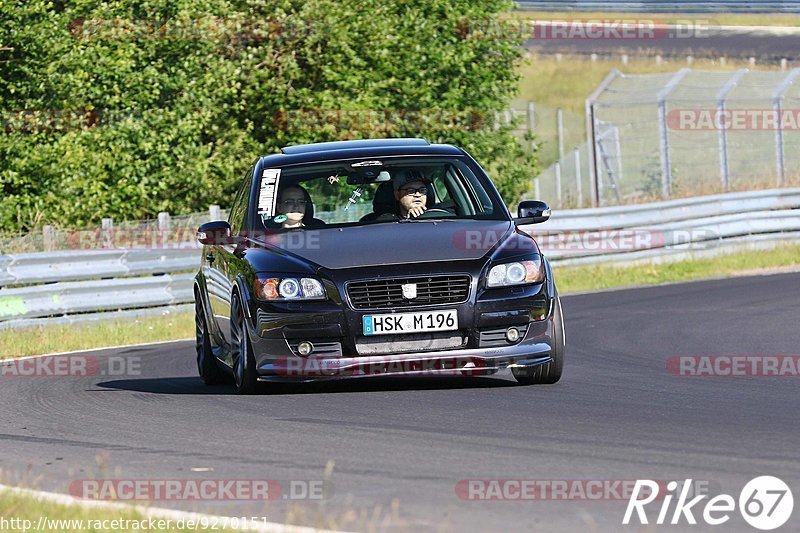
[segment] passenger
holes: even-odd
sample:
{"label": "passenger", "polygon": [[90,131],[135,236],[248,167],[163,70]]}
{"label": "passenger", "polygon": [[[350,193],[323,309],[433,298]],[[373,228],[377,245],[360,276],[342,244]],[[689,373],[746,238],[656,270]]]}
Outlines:
{"label": "passenger", "polygon": [[280,193],[279,200],[277,206],[277,212],[286,217],[281,226],[285,229],[305,227],[304,219],[307,218],[307,208],[311,206],[310,198],[308,192],[300,186],[294,185],[283,189]]}
{"label": "passenger", "polygon": [[394,195],[398,203],[400,218],[410,218],[417,217],[427,210],[428,190],[428,185],[432,181],[427,178],[418,170],[414,169],[396,173],[393,179]]}

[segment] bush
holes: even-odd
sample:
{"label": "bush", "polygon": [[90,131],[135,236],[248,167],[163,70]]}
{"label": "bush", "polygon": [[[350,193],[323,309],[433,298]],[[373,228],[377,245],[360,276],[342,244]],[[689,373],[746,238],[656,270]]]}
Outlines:
{"label": "bush", "polygon": [[150,218],[164,210],[177,214],[203,210],[212,202],[227,206],[240,179],[253,160],[289,144],[366,137],[423,136],[434,142],[451,142],[464,147],[484,163],[510,204],[534,173],[535,158],[526,156],[507,127],[497,128],[489,117],[507,106],[518,82],[514,68],[520,56],[519,40],[470,37],[469,21],[483,21],[510,7],[504,0],[364,0],[357,2],[318,0],[227,1],[221,0],[122,0],[112,3],[0,0],[5,20],[0,30],[0,65],[0,104],[5,132],[0,132],[0,221],[4,229],[23,230],[45,223],[74,227],[97,222],[104,216],[126,219]]}

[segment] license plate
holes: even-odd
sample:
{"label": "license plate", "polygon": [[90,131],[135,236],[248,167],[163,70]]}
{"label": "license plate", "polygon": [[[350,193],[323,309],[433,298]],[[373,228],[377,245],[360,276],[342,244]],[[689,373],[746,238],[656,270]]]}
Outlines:
{"label": "license plate", "polygon": [[443,310],[441,311],[368,315],[363,316],[363,335],[398,334],[454,330],[458,329],[456,310]]}

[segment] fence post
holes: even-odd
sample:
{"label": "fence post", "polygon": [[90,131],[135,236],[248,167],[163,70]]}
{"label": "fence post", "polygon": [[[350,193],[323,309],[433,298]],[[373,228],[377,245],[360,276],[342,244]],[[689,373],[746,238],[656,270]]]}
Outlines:
{"label": "fence post", "polygon": [[[528,113],[528,126],[529,132],[533,135],[535,131],[536,124],[535,123],[535,104],[533,101],[529,101],[528,104],[527,115]],[[536,141],[532,139],[531,144],[531,149],[534,153],[537,147]]]}
{"label": "fence post", "polygon": [[800,68],[794,68],[776,88],[773,94],[773,106],[776,117],[775,144],[777,167],[777,185],[780,187],[785,184],[785,149],[782,114],[782,100],[784,94],[800,74]]}
{"label": "fence post", "polygon": [[160,236],[159,242],[162,246],[166,245],[169,237],[169,233],[171,229],[171,225],[170,214],[167,212],[158,212],[158,228]]}
{"label": "fence post", "polygon": [[576,148],[574,152],[575,168],[576,185],[577,207],[583,207],[583,196],[581,176],[581,162],[580,151]]}
{"label": "fence post", "polygon": [[209,206],[209,219],[210,221],[214,221],[221,220],[221,210],[220,206],[215,204],[216,205],[213,205]]}
{"label": "fence post", "polygon": [[113,231],[113,218],[102,218],[101,224],[102,232],[102,248],[113,248],[114,244]]}
{"label": "fence post", "polygon": [[43,245],[45,251],[54,251],[56,246],[56,235],[55,228],[51,225],[45,225],[42,230],[43,232]]}
{"label": "fence post", "polygon": [[623,182],[623,168],[622,164],[621,141],[620,136],[619,127],[615,125],[613,131],[614,131],[615,147],[616,154],[617,160],[617,179],[618,187],[621,187]]}
{"label": "fence post", "polygon": [[735,72],[722,88],[717,96],[717,121],[719,124],[718,136],[721,178],[724,193],[730,190],[730,181],[728,161],[727,130],[727,125],[724,119],[725,111],[725,101],[728,95],[735,87],[740,80],[748,71],[747,69],[740,69]]}
{"label": "fence post", "polygon": [[561,166],[560,161],[557,161],[554,166],[555,172],[556,187],[556,191],[557,207],[561,208],[563,204],[562,188],[561,173]]}
{"label": "fence post", "polygon": [[587,134],[587,142],[590,174],[589,179],[591,187],[592,197],[592,206],[597,207],[602,204],[602,199],[599,193],[598,176],[599,176],[597,155],[596,150],[596,127],[595,102],[599,97],[613,81],[617,77],[622,74],[615,67],[606,77],[590,96],[586,99],[585,106],[585,118]]}
{"label": "fence post", "polygon": [[563,112],[561,108],[557,108],[556,112],[557,126],[557,140],[558,148],[559,160],[563,160],[564,156],[564,131],[563,116]]}
{"label": "fence post", "polygon": [[692,69],[684,68],[677,72],[668,82],[657,95],[658,105],[659,136],[660,146],[660,158],[662,174],[662,199],[668,199],[671,194],[672,184],[671,163],[669,149],[669,143],[668,128],[666,116],[666,101],[668,96]]}

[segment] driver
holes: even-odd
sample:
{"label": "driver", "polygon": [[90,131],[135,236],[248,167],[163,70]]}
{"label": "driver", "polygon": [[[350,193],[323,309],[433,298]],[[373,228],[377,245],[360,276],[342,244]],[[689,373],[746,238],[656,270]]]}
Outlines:
{"label": "driver", "polygon": [[310,198],[306,190],[298,185],[294,185],[285,188],[281,191],[277,207],[277,211],[283,218],[282,228],[287,229],[304,227],[304,217],[306,216],[307,206],[310,202]]}
{"label": "driver", "polygon": [[399,206],[399,213],[401,218],[410,218],[417,217],[427,210],[427,202],[428,184],[432,182],[422,174],[419,170],[413,169],[396,173],[393,179],[394,194]]}

